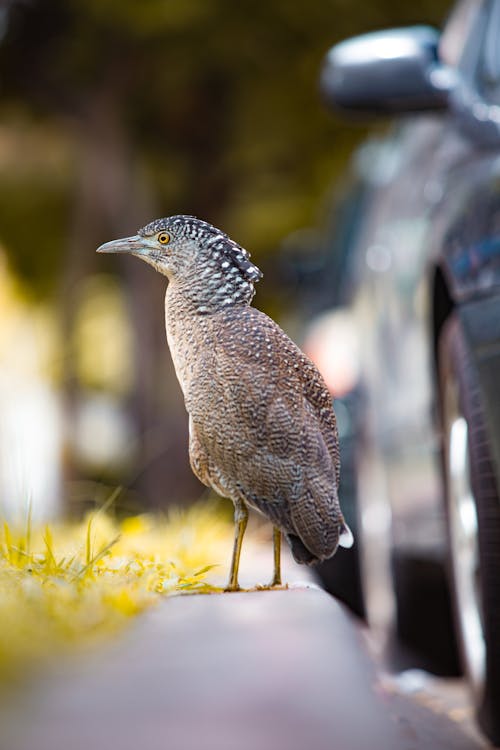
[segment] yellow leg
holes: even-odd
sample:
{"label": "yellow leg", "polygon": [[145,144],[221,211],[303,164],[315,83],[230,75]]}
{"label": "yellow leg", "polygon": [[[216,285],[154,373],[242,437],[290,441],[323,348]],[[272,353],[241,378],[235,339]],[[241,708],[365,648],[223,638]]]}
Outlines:
{"label": "yellow leg", "polygon": [[272,582],[270,586],[281,586],[282,582],[281,575],[281,530],[274,526],[273,531],[274,562],[274,573]]}
{"label": "yellow leg", "polygon": [[234,520],[235,524],[235,534],[232,559],[229,580],[225,590],[228,591],[238,591],[240,588],[238,582],[238,573],[243,537],[246,529],[248,518],[248,509],[242,504],[238,504],[235,508]]}

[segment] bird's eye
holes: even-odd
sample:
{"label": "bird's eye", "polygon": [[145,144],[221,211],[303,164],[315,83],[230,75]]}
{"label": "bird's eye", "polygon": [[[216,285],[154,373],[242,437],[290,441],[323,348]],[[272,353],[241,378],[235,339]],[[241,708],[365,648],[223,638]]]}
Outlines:
{"label": "bird's eye", "polygon": [[165,245],[169,243],[171,238],[169,234],[165,232],[163,232],[159,234],[157,239],[160,244]]}

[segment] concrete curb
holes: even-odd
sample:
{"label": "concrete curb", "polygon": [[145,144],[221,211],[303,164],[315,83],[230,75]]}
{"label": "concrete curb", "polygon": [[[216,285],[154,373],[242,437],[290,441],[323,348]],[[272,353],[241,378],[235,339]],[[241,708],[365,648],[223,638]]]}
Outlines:
{"label": "concrete curb", "polygon": [[171,598],[139,620],[133,628],[110,647],[52,673],[25,695],[7,722],[3,721],[1,750],[282,750],[429,750],[469,750],[477,746],[449,720],[385,689],[365,648],[361,632],[347,612],[324,591],[303,587],[288,590]]}

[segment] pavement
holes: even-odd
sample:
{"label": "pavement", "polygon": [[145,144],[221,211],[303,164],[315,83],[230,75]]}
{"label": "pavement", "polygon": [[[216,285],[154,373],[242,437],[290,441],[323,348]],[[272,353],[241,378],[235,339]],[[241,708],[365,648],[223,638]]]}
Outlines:
{"label": "pavement", "polygon": [[169,599],[136,620],[129,630],[112,643],[72,662],[56,665],[5,706],[0,725],[0,750],[365,750],[471,750],[488,747],[479,736],[464,730],[460,717],[450,715],[448,707],[421,699],[422,678],[393,678],[384,673],[372,658],[364,630],[335,599],[313,586],[300,584],[285,590],[213,595],[181,596]]}

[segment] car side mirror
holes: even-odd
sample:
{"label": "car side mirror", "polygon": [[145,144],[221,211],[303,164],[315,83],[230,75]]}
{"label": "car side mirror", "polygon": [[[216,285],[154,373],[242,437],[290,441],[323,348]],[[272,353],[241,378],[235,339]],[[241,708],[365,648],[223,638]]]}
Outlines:
{"label": "car side mirror", "polygon": [[428,26],[417,26],[407,28],[387,30],[365,34],[342,42],[331,48],[326,57],[321,76],[321,90],[328,105],[336,109],[371,114],[388,114],[445,109],[448,105],[448,97],[454,87],[456,76],[453,70],[440,62],[438,52],[439,32]]}

